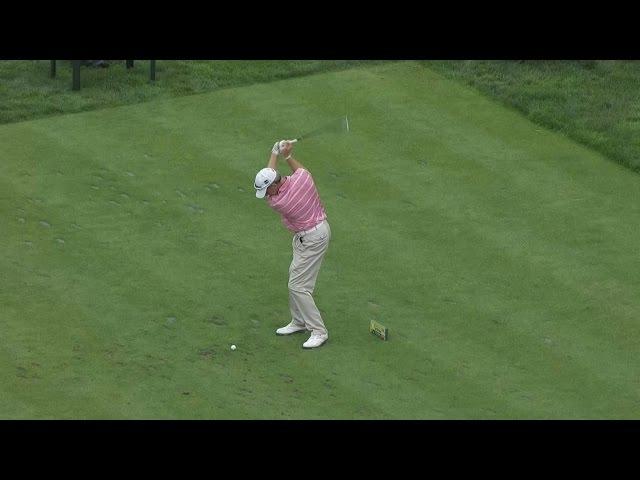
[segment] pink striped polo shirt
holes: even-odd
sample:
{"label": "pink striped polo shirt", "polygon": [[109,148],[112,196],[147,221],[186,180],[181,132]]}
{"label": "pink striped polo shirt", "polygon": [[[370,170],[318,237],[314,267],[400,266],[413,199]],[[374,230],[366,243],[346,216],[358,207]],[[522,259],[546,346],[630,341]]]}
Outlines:
{"label": "pink striped polo shirt", "polygon": [[279,190],[277,195],[267,197],[268,204],[281,215],[284,226],[293,232],[308,230],[314,227],[326,218],[326,212],[321,202],[311,174],[306,169],[298,168],[291,176],[285,177],[284,181]]}

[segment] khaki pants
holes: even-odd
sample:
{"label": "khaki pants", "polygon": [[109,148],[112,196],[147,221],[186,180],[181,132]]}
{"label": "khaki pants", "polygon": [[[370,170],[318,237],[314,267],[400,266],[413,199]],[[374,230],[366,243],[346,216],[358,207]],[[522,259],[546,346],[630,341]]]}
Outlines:
{"label": "khaki pants", "polygon": [[325,219],[314,231],[301,236],[295,233],[292,241],[293,253],[293,259],[289,269],[289,303],[293,322],[298,325],[304,325],[310,331],[327,335],[327,330],[312,295],[323,258],[327,250],[331,236],[331,231],[328,223]]}

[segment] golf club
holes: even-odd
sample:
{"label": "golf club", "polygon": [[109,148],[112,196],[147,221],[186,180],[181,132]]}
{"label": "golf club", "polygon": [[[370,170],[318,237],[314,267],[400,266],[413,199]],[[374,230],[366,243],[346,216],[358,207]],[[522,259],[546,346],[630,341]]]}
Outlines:
{"label": "golf club", "polygon": [[321,134],[334,132],[336,133],[345,132],[349,132],[349,123],[348,118],[346,115],[343,119],[342,117],[339,122],[333,121],[319,128],[303,134],[298,136],[289,142],[295,143],[303,139],[307,139]]}

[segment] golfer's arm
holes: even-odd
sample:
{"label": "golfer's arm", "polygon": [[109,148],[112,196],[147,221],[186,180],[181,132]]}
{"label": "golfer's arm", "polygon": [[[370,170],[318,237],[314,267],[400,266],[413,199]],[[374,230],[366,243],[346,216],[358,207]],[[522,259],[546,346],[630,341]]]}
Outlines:
{"label": "golfer's arm", "polygon": [[292,171],[294,172],[299,168],[304,168],[302,164],[297,161],[293,156],[294,155],[290,155],[289,158],[286,159]]}
{"label": "golfer's arm", "polygon": [[267,167],[276,170],[277,162],[277,155],[272,153],[269,160]]}

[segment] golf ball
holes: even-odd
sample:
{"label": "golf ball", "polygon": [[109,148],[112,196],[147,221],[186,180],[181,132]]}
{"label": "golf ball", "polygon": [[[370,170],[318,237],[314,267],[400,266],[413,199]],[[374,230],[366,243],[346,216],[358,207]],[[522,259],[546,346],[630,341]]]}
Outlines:
{"label": "golf ball", "polygon": [[231,350],[236,350],[236,346],[235,345],[231,345]]}

